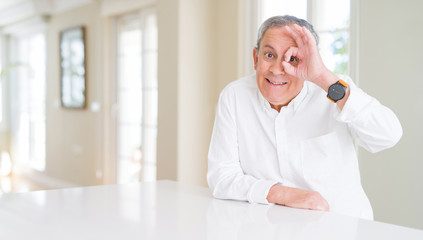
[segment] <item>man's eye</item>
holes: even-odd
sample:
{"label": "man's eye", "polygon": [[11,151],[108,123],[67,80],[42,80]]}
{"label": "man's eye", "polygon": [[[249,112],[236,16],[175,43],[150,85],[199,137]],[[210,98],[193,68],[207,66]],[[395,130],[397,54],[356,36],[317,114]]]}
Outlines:
{"label": "man's eye", "polygon": [[265,56],[268,58],[273,58],[273,54],[271,53],[265,53]]}
{"label": "man's eye", "polygon": [[290,61],[291,62],[298,62],[298,58],[294,56],[291,56]]}
{"label": "man's eye", "polygon": [[290,64],[294,66],[297,66],[299,63],[299,59],[296,57],[295,56],[291,56],[290,60]]}

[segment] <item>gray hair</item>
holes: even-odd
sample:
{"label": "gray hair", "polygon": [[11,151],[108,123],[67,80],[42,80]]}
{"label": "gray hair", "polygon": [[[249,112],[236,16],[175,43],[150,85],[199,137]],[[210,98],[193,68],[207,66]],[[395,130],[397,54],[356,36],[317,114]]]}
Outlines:
{"label": "gray hair", "polygon": [[305,20],[292,16],[288,15],[283,15],[285,16],[276,16],[269,18],[264,22],[263,22],[258,31],[258,36],[256,45],[256,49],[258,50],[263,36],[267,30],[273,27],[281,27],[294,24],[307,28],[312,34],[314,37],[316,41],[316,45],[318,45],[319,41],[319,37],[318,35],[311,24]]}

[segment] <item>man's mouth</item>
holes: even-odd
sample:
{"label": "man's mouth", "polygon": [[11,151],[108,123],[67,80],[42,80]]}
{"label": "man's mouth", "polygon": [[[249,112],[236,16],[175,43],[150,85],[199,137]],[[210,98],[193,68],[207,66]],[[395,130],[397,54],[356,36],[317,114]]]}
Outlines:
{"label": "man's mouth", "polygon": [[278,82],[273,82],[267,78],[265,79],[270,83],[274,85],[283,85],[287,84],[287,82],[283,82],[277,83]]}

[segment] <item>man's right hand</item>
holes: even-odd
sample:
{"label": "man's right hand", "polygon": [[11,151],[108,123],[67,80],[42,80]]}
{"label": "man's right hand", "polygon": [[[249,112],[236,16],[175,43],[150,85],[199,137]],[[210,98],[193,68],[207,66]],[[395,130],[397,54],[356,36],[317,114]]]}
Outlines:
{"label": "man's right hand", "polygon": [[329,206],[326,200],[317,192],[288,187],[283,186],[279,185],[275,185],[270,188],[267,198],[269,203],[274,203],[286,206],[288,207],[305,209],[325,211],[329,211]]}

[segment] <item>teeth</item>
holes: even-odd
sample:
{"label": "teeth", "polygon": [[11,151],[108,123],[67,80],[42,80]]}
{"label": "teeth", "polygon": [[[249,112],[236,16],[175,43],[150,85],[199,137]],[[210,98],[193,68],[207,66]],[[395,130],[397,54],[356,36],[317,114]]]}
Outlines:
{"label": "teeth", "polygon": [[267,81],[275,85],[284,85],[287,83],[285,82],[277,83],[273,82],[266,78]]}

